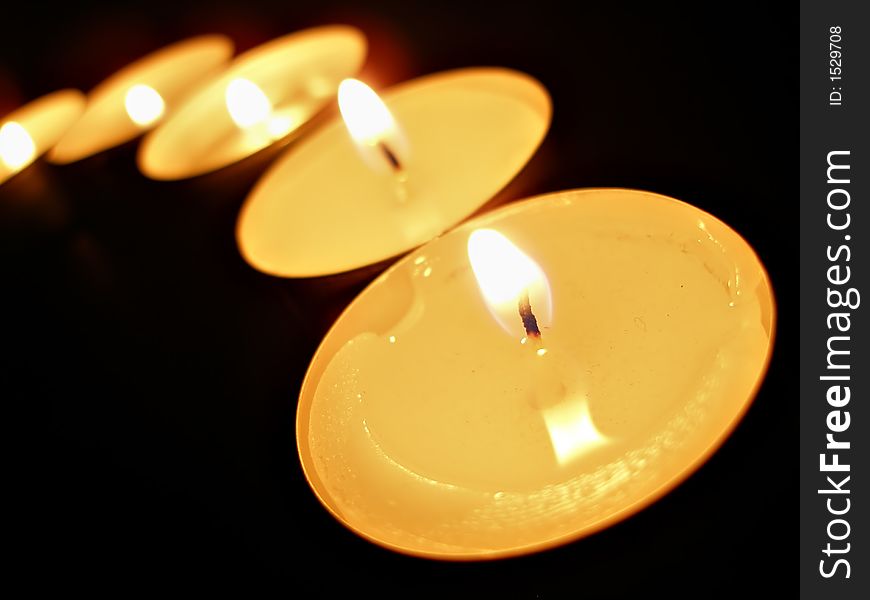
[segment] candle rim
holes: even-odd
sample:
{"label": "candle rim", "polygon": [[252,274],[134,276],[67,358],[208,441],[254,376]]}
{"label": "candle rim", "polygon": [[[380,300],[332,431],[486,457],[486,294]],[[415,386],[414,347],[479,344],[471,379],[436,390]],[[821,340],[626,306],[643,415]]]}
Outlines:
{"label": "candle rim", "polygon": [[320,36],[328,35],[345,36],[360,45],[360,52],[364,60],[368,50],[368,40],[362,30],[351,25],[337,23],[317,26],[298,30],[266,41],[247,50],[235,57],[225,73],[221,74],[220,79],[242,77],[246,69],[258,66],[258,62],[270,60],[273,53],[280,53],[286,51],[286,46],[301,43]]}
{"label": "candle rim", "polygon": [[681,465],[679,472],[663,482],[645,495],[587,526],[530,543],[498,549],[445,551],[425,550],[415,546],[391,542],[368,533],[346,519],[321,493],[321,488],[325,488],[313,465],[305,457],[308,444],[308,417],[311,403],[323,372],[315,377],[313,367],[330,340],[345,318],[364,302],[371,289],[381,284],[395,272],[405,267],[426,244],[409,252],[374,279],[345,307],[324,335],[317,347],[303,379],[298,396],[295,424],[296,446],[300,464],[309,487],[323,507],[343,526],[363,538],[377,545],[409,556],[454,562],[486,561],[514,557],[550,549],[590,536],[635,514],[648,507],[683,483],[711,458],[733,432],[749,410],[764,382],[772,358],[777,326],[777,309],[773,285],[768,272],[756,250],[739,232],[717,217],[698,207],[681,200],[651,191],[621,187],[568,189],[535,195],[506,205],[467,221],[428,243],[439,241],[448,236],[467,236],[473,229],[490,227],[493,221],[522,211],[534,204],[546,202],[557,204],[567,197],[579,193],[626,192],[643,196],[651,200],[685,208],[733,233],[735,239],[743,244],[750,260],[757,266],[768,294],[770,317],[768,341],[764,358],[759,367],[757,375],[739,408],[724,423],[720,423],[718,434],[710,438],[703,450]]}
{"label": "candle rim", "polygon": [[[24,128],[33,141],[35,149],[34,153],[30,160],[20,167],[4,175],[0,175],[0,184],[25,169],[52,148],[83,114],[86,104],[86,97],[80,90],[72,88],[64,88],[41,96],[17,108],[0,118],[0,126],[10,122],[16,122]],[[28,123],[42,120],[48,117],[60,122],[54,124],[49,135],[34,131],[32,127],[28,127]]]}
{"label": "candle rim", "polygon": [[[501,182],[491,194],[466,210],[460,218],[445,223],[440,235],[474,217],[524,172],[545,140],[552,122],[552,99],[547,89],[539,80],[528,74],[511,68],[498,66],[475,66],[438,71],[407,80],[377,92],[378,97],[387,105],[409,95],[426,94],[430,89],[448,85],[461,86],[464,90],[477,89],[489,94],[493,94],[492,83],[511,83],[510,92],[512,98],[517,98],[541,112],[542,126],[534,140],[528,147],[528,156],[520,167]],[[275,276],[293,278],[312,278],[327,277],[360,269],[393,260],[434,239],[429,238],[386,256],[379,256],[372,260],[356,257],[351,264],[329,270],[281,269],[254,258],[244,242],[243,228],[247,214],[256,200],[272,183],[287,162],[323,136],[331,135],[336,129],[346,133],[346,126],[341,114],[336,114],[307,139],[302,140],[272,163],[253,186],[240,208],[236,222],[235,233],[238,248],[247,262],[262,272]],[[523,82],[518,87],[515,82]]]}
{"label": "candle rim", "polygon": [[89,102],[118,87],[125,87],[153,71],[159,71],[169,59],[177,59],[178,53],[182,52],[191,54],[205,50],[213,52],[216,57],[222,57],[226,60],[231,58],[235,49],[235,44],[229,36],[219,33],[209,33],[190,37],[167,44],[140,57],[125,65],[96,84],[87,94]]}
{"label": "candle rim", "polygon": [[67,103],[71,105],[77,105],[84,108],[85,102],[85,94],[79,90],[74,88],[63,88],[38,97],[14,109],[4,115],[0,116],[0,124],[12,121],[25,121],[33,116],[47,110],[51,110],[56,104],[63,103]]}
{"label": "candle rim", "polygon": [[[229,82],[239,78],[251,80],[256,86],[260,84],[249,76],[251,71],[274,58],[275,54],[288,53],[288,48],[327,36],[343,37],[356,46],[352,60],[355,64],[347,77],[358,74],[366,59],[368,51],[368,41],[363,31],[351,25],[339,24],[330,24],[299,30],[267,41],[251,48],[233,58],[225,70],[196,89],[155,129],[146,135],[137,151],[136,161],[140,172],[151,179],[170,181],[202,176],[225,168],[238,161],[202,169],[184,169],[182,173],[171,172],[163,164],[155,169],[153,157],[148,156],[162,143],[165,136],[170,134],[194,114],[216,94],[224,99],[224,91]],[[304,128],[309,121],[325,109],[334,94],[324,99],[308,118],[274,142],[289,139]],[[242,158],[255,154],[265,149],[267,145]]]}

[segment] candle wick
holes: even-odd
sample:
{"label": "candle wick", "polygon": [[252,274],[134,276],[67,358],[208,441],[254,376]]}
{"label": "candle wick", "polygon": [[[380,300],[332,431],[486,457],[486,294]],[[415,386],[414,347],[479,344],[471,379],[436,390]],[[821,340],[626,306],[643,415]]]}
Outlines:
{"label": "candle wick", "polygon": [[406,185],[407,177],[402,165],[396,154],[383,140],[378,140],[377,145],[391,167],[395,177],[396,185],[395,189],[397,198],[400,203],[404,203],[408,197],[408,191]]}
{"label": "candle wick", "polygon": [[395,153],[394,153],[384,141],[378,141],[377,145],[383,154],[393,170],[397,173],[401,173],[403,169],[402,165]]}
{"label": "candle wick", "polygon": [[527,337],[535,339],[540,339],[541,333],[535,316],[532,310],[530,303],[528,290],[525,290],[521,296],[518,303],[519,313],[523,323]]}

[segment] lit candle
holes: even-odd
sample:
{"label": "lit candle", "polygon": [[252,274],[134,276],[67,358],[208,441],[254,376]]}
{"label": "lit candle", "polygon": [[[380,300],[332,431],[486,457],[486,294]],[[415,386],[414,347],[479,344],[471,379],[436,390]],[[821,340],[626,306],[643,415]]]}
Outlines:
{"label": "lit candle", "polygon": [[253,189],[241,211],[237,227],[237,239],[242,255],[254,267],[271,275],[305,277],[334,274],[376,263],[410,250],[455,225],[481,207],[518,174],[540,144],[550,124],[551,102],[542,84],[524,74],[505,69],[479,68],[438,73],[398,85],[384,93],[383,101],[361,81],[343,82],[338,94],[342,118],[337,118],[297,145],[274,164]]}
{"label": "lit candle", "polygon": [[232,40],[220,35],[209,35],[189,39],[163,48],[129,65],[102,82],[89,93],[87,107],[81,118],[64,136],[47,157],[50,161],[59,164],[71,163],[132,140],[153,127],[197,85],[216,73],[230,58],[233,52]]}
{"label": "lit candle", "polygon": [[360,31],[348,26],[326,26],[298,32],[261,45],[239,56],[224,74],[200,90],[159,128],[145,138],[138,154],[139,169],[148,177],[160,180],[175,180],[196,176],[222,168],[250,156],[280,140],[287,140],[333,99],[340,81],[357,73],[363,64],[367,48],[365,37]]}
{"label": "lit candle", "polygon": [[647,192],[615,190],[571,190],[512,204],[473,220],[416,250],[381,275],[350,305],[321,343],[303,383],[297,413],[297,444],[306,478],[325,507],[352,531],[393,550],[436,558],[491,558],[520,554],[568,542],[609,525],[643,508],[689,475],[720,445],[750,404],[765,371],[771,347],[775,311],[770,283],[758,257],[739,235],[709,214],[679,201]]}
{"label": "lit candle", "polygon": [[[585,378],[576,376],[580,369],[558,346],[554,348],[549,330],[552,319],[552,297],[548,279],[539,266],[502,234],[492,229],[475,229],[468,237],[468,256],[471,267],[491,315],[505,331],[526,348],[526,356],[520,359],[518,368],[527,374],[529,392],[527,399],[530,407],[539,413],[552,447],[552,460],[543,461],[549,466],[561,466],[607,443],[607,438],[598,431],[590,417],[587,392],[577,385]],[[550,476],[537,460],[517,463],[531,469],[520,477],[527,483],[535,480],[538,475]],[[546,337],[541,331],[548,330]]]}
{"label": "lit candle", "polygon": [[62,90],[42,97],[22,107],[0,120],[0,184],[26,167],[55,144],[58,140],[81,115],[85,105],[84,95],[76,90]]}

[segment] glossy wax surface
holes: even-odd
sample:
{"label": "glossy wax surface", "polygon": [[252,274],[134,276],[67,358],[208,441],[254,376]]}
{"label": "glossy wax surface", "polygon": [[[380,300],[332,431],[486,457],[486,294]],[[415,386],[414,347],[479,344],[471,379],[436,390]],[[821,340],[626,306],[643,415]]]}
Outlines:
{"label": "glossy wax surface", "polygon": [[[62,164],[74,162],[133,139],[159,123],[164,111],[169,112],[198,84],[217,73],[232,56],[234,43],[224,35],[206,35],[185,40],[163,48],[127,66],[98,85],[88,96],[86,109],[80,120],[68,131],[48,156],[51,162]],[[131,119],[125,105],[125,99],[130,89],[137,85],[148,87],[159,95],[165,105],[153,121],[146,124],[138,124]]]}
{"label": "glossy wax surface", "polygon": [[242,254],[253,267],[278,276],[303,277],[333,274],[379,262],[424,243],[472,214],[516,176],[538,148],[550,124],[551,106],[548,94],[541,84],[525,74],[505,69],[473,68],[439,73],[413,80],[385,91],[381,95],[394,118],[405,144],[402,154],[404,183],[400,185],[391,169],[373,167],[372,162],[384,157],[363,155],[339,117],[277,161],[249,195],[238,219],[237,240]]}
{"label": "glossy wax surface", "polygon": [[[313,490],[335,517],[365,537],[398,551],[439,558],[492,558],[541,549],[580,537],[635,513],[685,478],[724,440],[751,402],[769,360],[775,313],[770,283],[755,253],[738,234],[708,214],[682,202],[647,192],[608,189],[567,191],[513,204],[477,219],[420,248],[383,274],[353,302],[327,335],[309,367],[298,405],[297,432],[301,461]],[[472,230],[483,227],[498,230],[537,263],[549,279],[553,315],[541,324],[543,356],[522,341],[521,325],[501,325],[484,302],[468,261],[465,245]]]}

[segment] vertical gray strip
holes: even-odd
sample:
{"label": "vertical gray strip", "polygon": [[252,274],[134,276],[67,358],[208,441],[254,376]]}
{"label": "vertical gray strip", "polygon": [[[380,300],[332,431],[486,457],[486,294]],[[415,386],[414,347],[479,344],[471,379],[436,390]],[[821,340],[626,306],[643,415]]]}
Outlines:
{"label": "vertical gray strip", "polygon": [[[869,164],[870,68],[868,3],[860,1],[801,1],[800,88],[800,319],[800,561],[801,599],[870,598],[870,534],[868,530],[870,435],[868,333],[867,323],[870,312],[870,257],[867,252],[867,239],[870,235],[870,173]],[[780,303],[797,299],[779,298]]]}

